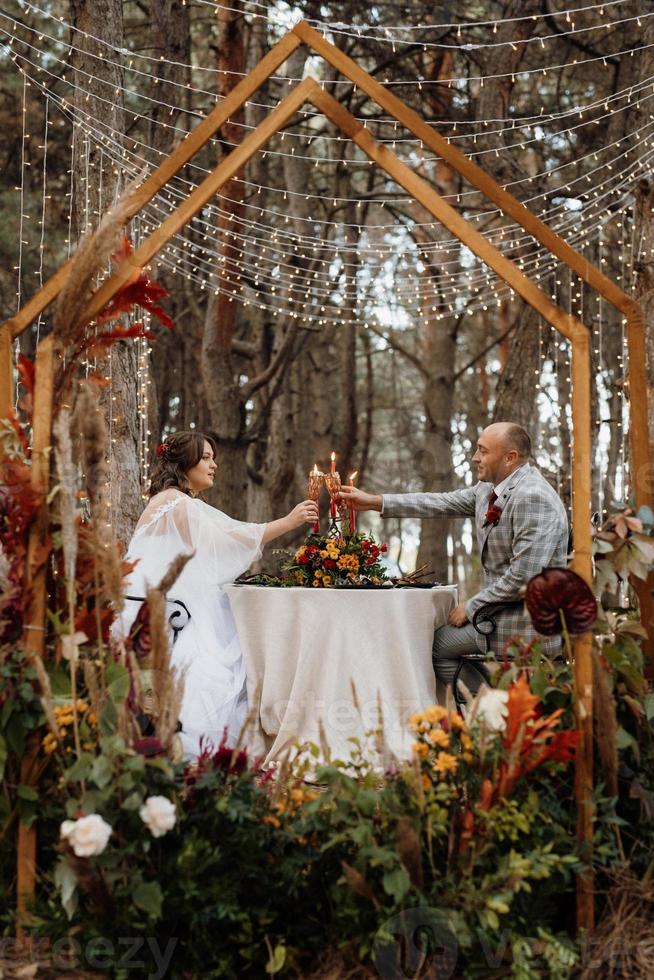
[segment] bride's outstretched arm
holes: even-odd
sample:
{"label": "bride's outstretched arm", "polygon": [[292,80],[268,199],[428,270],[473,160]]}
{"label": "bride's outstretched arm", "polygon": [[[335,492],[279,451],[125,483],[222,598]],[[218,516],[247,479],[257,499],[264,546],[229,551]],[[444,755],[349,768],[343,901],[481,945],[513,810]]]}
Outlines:
{"label": "bride's outstretched arm", "polygon": [[274,539],[306,523],[312,523],[318,519],[318,508],[316,502],[309,500],[305,500],[298,504],[284,517],[267,523],[263,534],[262,543],[265,544]]}

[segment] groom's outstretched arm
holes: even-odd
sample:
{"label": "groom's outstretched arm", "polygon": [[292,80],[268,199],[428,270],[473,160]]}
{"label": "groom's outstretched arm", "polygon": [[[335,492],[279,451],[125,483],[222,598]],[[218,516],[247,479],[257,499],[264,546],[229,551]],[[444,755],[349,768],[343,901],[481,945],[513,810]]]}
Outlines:
{"label": "groom's outstretched arm", "polygon": [[373,495],[356,488],[343,486],[341,495],[346,504],[358,511],[371,510],[380,512],[383,517],[408,517],[425,518],[443,516],[475,516],[476,493],[474,488],[466,488],[449,492],[437,493],[416,493]]}

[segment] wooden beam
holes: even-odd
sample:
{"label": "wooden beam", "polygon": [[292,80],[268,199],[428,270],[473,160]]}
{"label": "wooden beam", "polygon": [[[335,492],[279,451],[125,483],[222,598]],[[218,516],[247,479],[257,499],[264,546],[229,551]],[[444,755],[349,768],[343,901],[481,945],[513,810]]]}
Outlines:
{"label": "wooden beam", "polygon": [[[396,157],[387,147],[378,145],[369,132],[335,99],[316,85],[310,95],[311,101],[360,147],[369,158],[380,166],[425,208],[563,335],[572,341],[572,385],[573,465],[572,469],[574,568],[587,583],[592,584],[591,535],[591,457],[590,332],[581,322],[561,309],[515,265],[493,246],[465,219],[445,202],[430,185]],[[593,839],[592,674],[592,636],[589,632],[575,640],[574,662],[577,724],[580,735],[580,746],[576,763],[576,796],[578,815],[578,836],[589,864],[577,882],[577,924],[579,929],[591,930],[594,923],[594,884],[591,864]]]}
{"label": "wooden beam", "polygon": [[[29,530],[25,588],[31,596],[23,634],[23,648],[28,658],[37,656],[43,658],[45,651],[46,593],[47,559],[43,547],[47,538],[49,519],[47,497],[49,486],[55,357],[53,336],[49,336],[38,345],[36,353],[32,437],[31,486],[44,494],[44,499]],[[32,824],[29,828],[21,821],[18,828],[17,857],[17,936],[20,942],[25,942],[25,927],[27,923],[27,907],[34,893],[36,874],[36,824]],[[38,740],[32,740],[21,763],[21,780],[29,785],[33,782],[39,748]]]}
{"label": "wooden beam", "polygon": [[6,417],[13,406],[13,367],[12,344],[12,334],[10,329],[3,325],[0,329],[0,417]]}
{"label": "wooden beam", "polygon": [[[578,876],[576,897],[577,917],[577,930],[589,932],[594,928],[594,880],[592,864],[594,814],[593,809],[593,730],[592,633],[586,633],[574,640],[574,685],[576,722],[580,737],[575,764],[575,792],[577,808],[577,836],[587,865]],[[573,341],[571,358],[573,443],[572,448],[572,509],[573,553],[572,568],[588,583],[592,585],[591,465],[592,453],[590,332],[585,329],[585,337]]]}
{"label": "wooden beam", "polygon": [[[290,32],[273,47],[246,77],[241,80],[198,126],[185,137],[162,163],[130,196],[127,206],[127,217],[131,218],[138,213],[197,152],[209,141],[226,121],[251,97],[302,42],[299,37]],[[57,297],[69,274],[72,258],[65,263],[21,309],[16,315],[5,322],[14,337],[22,333],[39,314]]]}
{"label": "wooden beam", "polygon": [[217,192],[226,182],[238,172],[253,155],[267,143],[277,130],[286,124],[306,101],[311,91],[318,87],[314,79],[308,78],[294,87],[289,93],[262,121],[209,175],[136,250],[114,275],[104,282],[92,296],[85,312],[87,322],[91,321],[97,313],[105,307],[121,286],[127,282],[134,272],[142,269],[167,243]]}

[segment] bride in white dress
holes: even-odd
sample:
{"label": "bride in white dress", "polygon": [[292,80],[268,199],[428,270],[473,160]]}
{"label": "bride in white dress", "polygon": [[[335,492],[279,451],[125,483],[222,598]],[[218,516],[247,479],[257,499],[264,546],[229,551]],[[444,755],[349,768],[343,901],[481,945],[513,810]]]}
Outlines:
{"label": "bride in white dress", "polygon": [[[148,587],[156,586],[173,559],[181,554],[193,554],[171,589],[167,599],[183,603],[191,617],[172,646],[172,665],[184,674],[184,693],[180,722],[185,757],[191,758],[199,754],[201,738],[217,747],[227,729],[227,744],[233,744],[246,717],[245,668],[229,603],[221,588],[246,570],[260,556],[265,543],[317,518],[317,504],[306,499],[282,518],[265,524],[238,522],[197,497],[213,485],[216,468],[216,445],[210,437],[194,432],[173,433],[158,449],[158,461],[152,473],[150,500],[136,527],[124,560],[138,563],[127,579],[126,596],[144,597]],[[114,631],[125,637],[142,603],[129,599]]]}

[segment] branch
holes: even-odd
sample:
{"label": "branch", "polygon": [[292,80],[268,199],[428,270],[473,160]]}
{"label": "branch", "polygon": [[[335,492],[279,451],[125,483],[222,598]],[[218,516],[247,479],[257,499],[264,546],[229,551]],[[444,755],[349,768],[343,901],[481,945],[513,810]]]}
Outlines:
{"label": "branch", "polygon": [[471,360],[462,368],[453,375],[453,382],[459,379],[468,369],[472,367],[487,354],[498,344],[502,342],[506,338],[516,329],[517,321],[492,342]]}
{"label": "branch", "polygon": [[251,359],[256,355],[257,349],[254,343],[247,341],[233,338],[231,342],[231,348],[233,353],[246,358]]}
{"label": "branch", "polygon": [[248,400],[258,390],[264,386],[272,379],[288,357],[292,349],[293,342],[296,335],[296,328],[294,324],[288,327],[281,344],[276,353],[271,359],[266,368],[253,378],[246,383],[242,389],[243,400]]}
{"label": "branch", "polygon": [[429,378],[429,372],[426,370],[422,361],[417,355],[410,351],[402,344],[395,340],[395,333],[391,332],[390,336],[380,330],[369,324],[367,329],[384,340],[400,354],[401,354],[420,371],[424,378]]}

